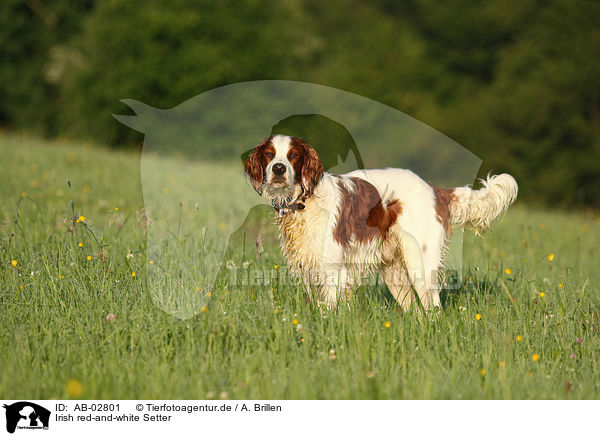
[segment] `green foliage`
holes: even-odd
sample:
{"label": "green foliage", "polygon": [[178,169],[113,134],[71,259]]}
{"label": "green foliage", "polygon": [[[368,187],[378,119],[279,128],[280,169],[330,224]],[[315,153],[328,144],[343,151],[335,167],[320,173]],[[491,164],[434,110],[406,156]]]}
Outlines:
{"label": "green foliage", "polygon": [[[600,205],[600,129],[600,63],[593,61],[600,53],[600,34],[597,29],[597,19],[600,15],[600,4],[588,2],[558,2],[554,1],[542,7],[525,2],[513,10],[507,39],[501,42],[498,49],[489,48],[495,57],[488,62],[494,66],[489,83],[476,87],[468,98],[464,95],[459,95],[447,104],[448,119],[439,121],[439,128],[485,159],[482,172],[508,170],[521,182],[520,194],[530,200],[549,204]],[[471,69],[463,79],[473,83],[472,77],[485,78]],[[497,13],[496,20],[502,19],[505,15]]]}
{"label": "green foliage", "polygon": [[[209,295],[191,288],[183,291],[205,300],[206,311],[182,322],[159,309],[151,297],[149,268],[162,266],[163,261],[145,256],[145,226],[139,182],[139,155],[64,143],[49,144],[27,138],[0,135],[0,169],[7,182],[0,185],[0,299],[1,353],[0,396],[7,398],[159,398],[308,399],[600,399],[599,238],[599,216],[538,213],[533,209],[512,208],[484,239],[465,234],[464,285],[459,291],[444,292],[444,310],[436,317],[420,320],[413,314],[399,315],[384,286],[358,291],[351,311],[344,308],[322,313],[306,301],[301,287],[276,283],[227,289],[216,285]],[[174,248],[192,256],[200,255],[203,222],[213,219],[214,208],[194,209],[184,202],[185,216]],[[167,161],[168,166],[181,167],[190,175],[232,177],[239,174],[237,165],[215,167],[212,163]],[[251,267],[284,268],[278,246],[265,239],[265,250],[260,259],[249,256]],[[255,196],[249,185],[246,192],[236,191],[219,201],[235,208],[245,196]],[[163,196],[172,204],[172,214],[182,213],[171,190]],[[186,188],[200,197],[211,197],[211,191],[198,192],[191,182]],[[174,267],[164,270],[173,279],[182,272]],[[71,379],[81,382],[81,391],[68,387]],[[86,218],[83,223],[72,219],[82,213]],[[146,157],[161,162],[165,157]]]}
{"label": "green foliage", "polygon": [[[141,140],[141,136],[114,121],[110,114],[128,111],[118,100],[129,97],[159,108],[170,108],[206,90],[236,82],[259,79],[286,79],[318,83],[354,92],[395,107],[447,134],[483,159],[482,174],[509,170],[520,183],[522,199],[548,205],[600,207],[600,62],[599,3],[589,0],[558,0],[542,3],[531,0],[451,1],[442,3],[431,0],[323,1],[311,0],[281,1],[149,1],[142,3],[116,0],[94,3],[55,1],[40,9],[45,3],[5,0],[0,17],[0,56],[7,60],[0,65],[0,123],[22,129],[34,129],[55,135],[80,137],[120,147],[130,146]],[[376,152],[387,155],[391,150],[380,149]]]}
{"label": "green foliage", "polygon": [[0,124],[47,133],[58,134],[57,123],[60,118],[55,106],[57,102],[57,83],[60,73],[65,68],[64,63],[66,57],[73,55],[65,44],[79,29],[79,23],[82,15],[91,9],[92,0],[83,0],[75,2],[64,0],[56,0],[49,2],[14,0],[4,0],[0,4]]}
{"label": "green foliage", "polygon": [[138,3],[118,0],[99,3],[86,21],[81,39],[77,44],[83,56],[82,67],[73,71],[65,80],[64,130],[113,144],[123,142],[129,131],[116,123],[110,114],[122,112],[124,108],[119,99],[132,98],[160,108],[172,107],[202,92],[231,83],[247,80],[276,78],[283,61],[281,55],[295,34],[284,29],[288,25],[278,20],[280,7],[276,1],[221,2],[203,1],[177,1],[166,3],[159,0],[144,2],[143,6]]}

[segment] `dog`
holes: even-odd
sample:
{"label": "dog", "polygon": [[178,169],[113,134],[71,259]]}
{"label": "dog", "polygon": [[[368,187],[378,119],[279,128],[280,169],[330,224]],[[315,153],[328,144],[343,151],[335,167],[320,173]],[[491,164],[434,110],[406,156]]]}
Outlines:
{"label": "dog", "polygon": [[403,311],[409,311],[414,303],[428,312],[440,307],[441,274],[446,242],[452,228],[470,226],[479,234],[490,227],[491,222],[505,212],[517,197],[518,186],[514,178],[507,174],[488,176],[480,190],[474,190],[467,186],[448,189],[441,188],[426,182],[409,170],[393,168],[358,170],[342,175],[326,173],[314,148],[299,138],[275,134],[261,142],[250,154],[245,163],[245,174],[255,190],[277,210],[276,223],[279,229],[282,251],[291,271],[302,275],[307,292],[321,305],[331,309],[369,274],[381,269],[386,284]]}

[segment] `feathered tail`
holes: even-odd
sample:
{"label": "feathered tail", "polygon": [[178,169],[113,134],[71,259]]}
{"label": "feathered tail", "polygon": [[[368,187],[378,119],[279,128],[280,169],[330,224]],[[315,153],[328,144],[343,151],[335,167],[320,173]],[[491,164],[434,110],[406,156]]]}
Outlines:
{"label": "feathered tail", "polygon": [[463,187],[455,188],[454,192],[455,198],[450,204],[451,221],[453,225],[472,227],[478,235],[490,227],[491,222],[505,212],[511,204],[515,201],[518,191],[518,185],[514,178],[508,174],[501,174],[494,176],[488,176],[486,180],[482,180],[483,187],[478,190],[474,190],[468,187]]}

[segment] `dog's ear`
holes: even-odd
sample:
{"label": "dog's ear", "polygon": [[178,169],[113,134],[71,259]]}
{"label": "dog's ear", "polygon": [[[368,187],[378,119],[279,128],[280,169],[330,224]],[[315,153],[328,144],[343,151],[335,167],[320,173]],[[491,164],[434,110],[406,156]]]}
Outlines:
{"label": "dog's ear", "polygon": [[255,147],[248,157],[245,163],[245,172],[255,190],[260,194],[262,194],[262,187],[264,175],[263,168],[263,158],[262,156],[264,149],[271,138],[269,137]]}
{"label": "dog's ear", "polygon": [[301,172],[301,177],[302,185],[305,191],[306,197],[310,197],[312,194],[315,187],[322,178],[324,169],[323,165],[316,152],[310,145],[300,140],[302,144],[304,152],[304,160]]}

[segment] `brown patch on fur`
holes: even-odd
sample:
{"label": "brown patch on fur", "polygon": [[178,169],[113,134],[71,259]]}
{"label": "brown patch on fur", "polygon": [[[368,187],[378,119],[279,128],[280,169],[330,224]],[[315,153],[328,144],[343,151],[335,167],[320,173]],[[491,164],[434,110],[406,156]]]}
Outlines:
{"label": "brown patch on fur", "polygon": [[389,202],[383,208],[382,200],[376,188],[365,180],[354,177],[351,179],[355,187],[354,193],[348,190],[342,180],[337,181],[342,195],[342,201],[340,206],[338,219],[334,232],[334,239],[343,246],[348,246],[353,235],[357,242],[365,242],[378,237],[384,239],[390,227],[396,222],[397,218],[402,212],[402,206],[398,199]]}
{"label": "brown patch on fur", "polygon": [[448,189],[438,187],[432,184],[430,184],[435,193],[436,201],[435,208],[438,222],[439,222],[443,225],[445,230],[448,235],[451,234],[450,218],[451,218],[450,204],[457,199],[454,188]]}
{"label": "brown patch on fur", "polygon": [[381,235],[385,236],[390,227],[396,222],[397,218],[402,212],[402,206],[398,199],[388,202],[385,208],[382,205],[381,198],[376,206],[372,208],[367,219],[367,225],[371,227],[377,227]]}
{"label": "brown patch on fur", "polygon": [[272,137],[268,137],[264,141],[257,145],[253,151],[249,156],[245,164],[245,171],[249,178],[255,190],[260,193],[264,176],[264,171],[266,167],[272,159],[265,154],[270,153],[275,154],[276,151],[271,142]]}
{"label": "brown patch on fur", "polygon": [[322,164],[315,150],[307,143],[298,138],[292,137],[290,140],[290,148],[287,155],[288,160],[294,169],[296,177],[295,182],[303,187],[305,191],[305,198],[310,197],[315,186],[318,184],[322,177],[324,169]]}

